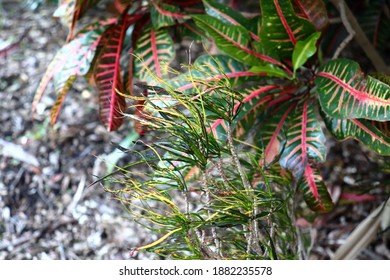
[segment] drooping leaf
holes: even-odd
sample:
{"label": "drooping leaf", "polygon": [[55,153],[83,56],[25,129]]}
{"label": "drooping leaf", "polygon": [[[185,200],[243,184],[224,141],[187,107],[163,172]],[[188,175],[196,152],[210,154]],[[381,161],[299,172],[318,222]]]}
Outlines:
{"label": "drooping leaf", "polygon": [[109,37],[108,38],[107,42],[99,54],[94,70],[94,74],[99,93],[99,113],[101,121],[107,129],[109,131],[113,131],[119,128],[123,121],[123,117],[122,113],[126,110],[126,104],[124,96],[117,93],[124,93],[124,87],[120,71],[120,60],[123,40],[128,26],[126,15],[118,21],[118,23],[109,28],[104,35]]}
{"label": "drooping leaf", "polygon": [[143,30],[136,44],[134,52],[135,57],[134,62],[134,76],[140,80],[148,83],[149,84],[156,84],[154,76],[155,75],[159,78],[167,78],[169,65],[175,57],[175,52],[173,42],[167,30],[164,29],[154,30],[150,27]]}
{"label": "drooping leaf", "polygon": [[341,119],[333,118],[328,115],[324,114],[323,118],[330,132],[334,135],[337,140],[342,141],[351,138],[355,139],[367,146],[377,153],[381,155],[388,156],[390,155],[390,135],[388,126],[389,122],[384,122],[370,121],[362,119]]}
{"label": "drooping leaf", "polygon": [[320,123],[319,123],[313,102],[306,100],[302,104],[298,104],[288,119],[287,141],[280,159],[280,163],[283,168],[292,172],[296,180],[299,180],[304,174],[306,166],[310,159],[319,162],[323,162],[326,156],[325,137],[321,129]]}
{"label": "drooping leaf", "polygon": [[57,119],[60,110],[64,101],[66,95],[75,81],[76,77],[77,76],[73,75],[67,78],[65,77],[64,81],[61,81],[55,82],[55,86],[54,86],[57,97],[55,102],[52,108],[51,109],[50,116],[51,124],[54,125]]}
{"label": "drooping leaf", "polygon": [[382,121],[390,120],[390,86],[370,76],[365,77],[364,73],[360,70],[359,64],[353,61],[345,59],[335,59],[322,66],[315,80],[320,102],[323,110],[329,115],[335,118],[361,118]]}
{"label": "drooping leaf", "polygon": [[261,2],[262,20],[262,26],[260,34],[261,41],[266,49],[276,50],[281,59],[291,59],[291,55],[297,42],[304,39],[308,36],[315,32],[314,26],[307,20],[296,15],[290,0],[274,0],[270,1],[262,0]]}
{"label": "drooping leaf", "polygon": [[329,24],[328,13],[326,6],[323,0],[291,0],[295,11],[298,16],[305,18],[311,22],[315,27],[316,31],[321,31],[325,29]]}
{"label": "drooping leaf", "polygon": [[328,212],[332,210],[334,206],[323,179],[318,170],[313,164],[309,162],[304,169],[303,175],[301,179],[298,184],[298,188],[302,191],[305,200],[308,206],[314,211],[320,213],[324,213]]}
{"label": "drooping leaf", "polygon": [[219,49],[235,59],[249,65],[258,65],[267,62],[278,65],[282,64],[270,57],[257,52],[251,49],[251,45],[252,39],[248,30],[240,25],[226,25],[223,21],[208,15],[194,15],[193,18],[196,24],[201,28],[212,36]]}
{"label": "drooping leaf", "polygon": [[296,70],[306,63],[307,60],[316,53],[317,50],[316,45],[317,41],[322,33],[316,32],[311,35],[304,40],[302,41],[298,41],[294,48],[293,54],[292,56],[292,60],[294,71],[295,74]]}
{"label": "drooping leaf", "polygon": [[98,3],[101,0],[62,0],[57,10],[55,11],[53,16],[61,18],[65,25],[69,28],[68,41],[69,41],[73,38],[77,21],[81,18],[88,8]]}
{"label": "drooping leaf", "polygon": [[51,111],[51,123],[54,124],[56,120],[63,101],[67,92],[71,87],[76,76],[81,76],[86,74],[89,70],[91,65],[98,45],[106,29],[114,22],[111,18],[109,20],[97,22],[88,26],[77,34],[73,40],[63,46],[49,65],[46,72],[42,78],[35,95],[32,108],[32,113],[34,113],[35,109],[41,98],[49,82],[53,79],[55,91],[57,95],[56,101]]}

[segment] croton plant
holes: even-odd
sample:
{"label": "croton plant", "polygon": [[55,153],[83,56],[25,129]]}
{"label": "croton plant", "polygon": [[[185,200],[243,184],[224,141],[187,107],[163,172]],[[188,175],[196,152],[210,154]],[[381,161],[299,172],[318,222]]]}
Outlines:
{"label": "croton plant", "polygon": [[[326,212],[332,209],[333,204],[317,165],[326,160],[326,144],[322,124],[332,133],[337,140],[356,139],[380,155],[390,155],[390,131],[388,125],[390,118],[390,88],[382,74],[371,76],[362,72],[358,63],[348,59],[321,60],[319,49],[320,43],[328,24],[327,8],[322,0],[260,0],[260,15],[245,16],[233,7],[211,0],[191,0],[187,1],[169,0],[130,1],[118,0],[114,1],[116,12],[113,17],[98,21],[79,30],[77,22],[99,0],[64,0],[55,14],[62,18],[69,28],[67,43],[62,47],[49,66],[37,90],[34,106],[38,103],[49,81],[53,81],[57,99],[51,110],[51,122],[55,122],[65,97],[77,76],[83,76],[96,87],[99,94],[100,119],[109,132],[118,129],[123,121],[123,114],[126,110],[126,95],[132,96],[134,81],[153,86],[160,86],[159,81],[163,80],[178,92],[185,94],[193,88],[187,73],[172,74],[168,67],[175,58],[175,42],[179,42],[185,36],[213,44],[220,53],[200,56],[194,61],[195,69],[190,74],[205,83],[223,78],[229,80],[229,86],[244,96],[234,108],[237,115],[232,126],[236,139],[252,133],[253,144],[263,149],[262,166],[277,164],[291,173],[306,202],[311,209],[318,212]],[[210,127],[210,132],[223,142],[226,132],[226,120],[216,119]],[[142,100],[136,112],[142,111]]]}

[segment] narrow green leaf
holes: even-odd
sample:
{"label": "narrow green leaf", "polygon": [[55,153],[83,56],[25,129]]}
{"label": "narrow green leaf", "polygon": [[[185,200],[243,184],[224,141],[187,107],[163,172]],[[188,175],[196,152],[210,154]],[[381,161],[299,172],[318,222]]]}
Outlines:
{"label": "narrow green leaf", "polygon": [[271,57],[266,54],[253,50],[253,43],[261,44],[252,38],[250,32],[245,28],[240,25],[228,25],[214,17],[207,15],[193,15],[192,17],[197,25],[211,36],[212,36],[219,49],[233,58],[248,65],[260,65],[267,62],[273,64],[285,67],[282,63]]}
{"label": "narrow green leaf", "polygon": [[294,71],[294,76],[296,71],[296,70],[306,63],[307,60],[316,53],[317,50],[316,45],[317,41],[319,38],[321,34],[320,32],[316,32],[311,35],[304,40],[302,41],[298,41],[294,48],[293,54],[292,56],[292,60]]}

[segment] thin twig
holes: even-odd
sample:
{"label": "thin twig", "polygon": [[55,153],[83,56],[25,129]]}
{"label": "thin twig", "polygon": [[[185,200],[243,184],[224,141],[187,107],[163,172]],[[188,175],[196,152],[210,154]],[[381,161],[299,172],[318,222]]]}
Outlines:
{"label": "thin twig", "polygon": [[[202,181],[203,187],[205,191],[206,197],[206,204],[208,217],[211,217],[210,206],[211,203],[210,190],[208,186],[207,181],[206,175],[203,171],[202,174]],[[217,234],[215,227],[211,227],[211,230],[213,241],[216,247],[216,254],[219,255],[221,254],[220,246],[220,242],[218,237]]]}
{"label": "thin twig", "polygon": [[[347,29],[351,26],[351,29],[352,30],[347,30],[351,33],[351,31],[355,33],[355,38],[357,42],[366,54],[370,60],[377,72],[381,72],[386,74],[390,74],[390,70],[385,63],[375,48],[365,34],[352,12],[346,4],[344,0],[331,0],[332,4],[339,10],[343,23]],[[346,13],[343,15],[344,11]]]}
{"label": "thin twig", "polygon": [[[227,122],[226,128],[227,132],[227,141],[230,151],[232,155],[233,161],[236,166],[248,197],[253,201],[255,201],[251,186],[246,176],[245,175],[242,167],[236,150],[234,144],[232,133],[231,125]],[[254,224],[250,223],[248,227],[244,226],[244,230],[248,230],[250,234],[246,234],[247,246],[247,253],[249,254],[252,249],[252,244],[255,238],[254,234],[254,230],[253,228]],[[254,207],[256,207],[256,203],[254,203]]]}
{"label": "thin twig", "polygon": [[231,126],[228,122],[226,125],[227,129],[227,140],[230,151],[232,155],[233,161],[236,166],[243,184],[248,196],[252,197],[251,187],[243,171],[236,149],[235,149]]}
{"label": "thin twig", "polygon": [[341,42],[339,46],[336,50],[332,58],[333,59],[334,59],[338,58],[341,53],[350,41],[354,38],[355,34],[355,32],[351,26],[349,22],[345,13],[345,5],[341,3],[339,3],[339,8],[341,19],[348,33],[349,33],[347,37]]}

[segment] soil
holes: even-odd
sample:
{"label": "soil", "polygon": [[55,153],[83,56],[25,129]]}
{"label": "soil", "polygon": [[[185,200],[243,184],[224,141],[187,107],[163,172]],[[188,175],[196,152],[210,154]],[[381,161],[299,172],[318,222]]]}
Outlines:
{"label": "soil", "polygon": [[[56,125],[52,127],[48,122],[51,105],[56,101],[50,85],[35,114],[31,115],[32,101],[39,82],[52,58],[63,43],[67,35],[66,29],[52,17],[55,6],[45,4],[34,10],[23,1],[1,1],[0,6],[0,47],[15,43],[8,53],[0,59],[0,259],[131,259],[131,249],[157,238],[147,233],[127,216],[122,206],[99,186],[88,186],[99,176],[105,174],[105,166],[98,157],[115,151],[111,142],[119,142],[131,133],[132,127],[127,123],[117,132],[108,132],[99,124],[96,92],[81,80],[77,81],[68,95]],[[302,230],[307,232],[312,238],[313,247],[309,259],[330,259],[338,246],[344,242],[349,233],[385,199],[389,192],[390,176],[379,170],[385,159],[379,158],[354,141],[336,143],[330,137],[328,162],[322,167],[327,184],[337,200],[343,192],[364,192],[371,195],[369,200],[337,204],[334,212],[317,218],[315,223],[303,225]],[[390,259],[389,240],[379,233],[377,238],[359,255],[360,259]],[[140,253],[134,258],[150,258],[152,256]]]}

